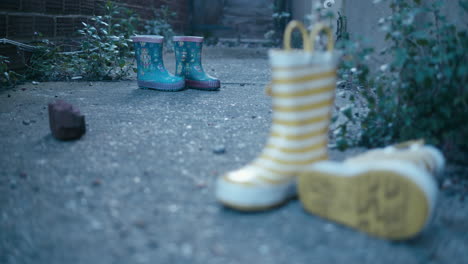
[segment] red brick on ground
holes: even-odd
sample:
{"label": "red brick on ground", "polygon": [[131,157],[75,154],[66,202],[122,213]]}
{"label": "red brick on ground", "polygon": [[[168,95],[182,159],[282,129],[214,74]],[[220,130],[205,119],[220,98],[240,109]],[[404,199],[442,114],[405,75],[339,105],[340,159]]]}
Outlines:
{"label": "red brick on ground", "polygon": [[85,117],[81,114],[79,110],[72,105],[61,100],[55,102],[48,105],[49,117],[49,122],[51,131],[53,136],[58,139],[63,140],[69,140],[78,139],[86,133]]}

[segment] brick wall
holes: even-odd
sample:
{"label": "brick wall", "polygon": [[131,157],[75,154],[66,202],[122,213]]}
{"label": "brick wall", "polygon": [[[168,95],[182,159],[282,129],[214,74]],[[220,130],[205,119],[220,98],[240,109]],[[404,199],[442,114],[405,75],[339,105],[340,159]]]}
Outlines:
{"label": "brick wall", "polygon": [[[35,32],[39,32],[44,38],[53,39],[64,39],[77,37],[76,30],[82,27],[81,22],[86,22],[93,15],[102,15],[104,12],[104,5],[107,0],[0,0],[0,38],[6,38],[23,42],[29,42],[35,38]],[[168,5],[172,11],[177,12],[178,16],[172,23],[177,32],[183,32],[189,30],[188,12],[189,14],[189,0],[113,0],[115,2],[131,9],[140,15],[142,19],[148,20],[153,18],[153,10],[162,5]],[[15,49],[8,45],[4,45],[0,43],[0,54],[12,58],[13,61],[17,61],[17,55]]]}
{"label": "brick wall", "polygon": [[[35,32],[39,32],[46,37],[51,38],[67,38],[73,35],[80,26],[82,21],[87,21],[90,16],[103,14],[105,0],[0,0],[0,38],[7,38],[20,41],[27,41],[33,39]],[[172,23],[178,32],[182,32],[188,30],[188,0],[115,0],[114,1],[135,11],[144,19],[153,19],[153,10],[162,5],[167,5],[180,16]]]}

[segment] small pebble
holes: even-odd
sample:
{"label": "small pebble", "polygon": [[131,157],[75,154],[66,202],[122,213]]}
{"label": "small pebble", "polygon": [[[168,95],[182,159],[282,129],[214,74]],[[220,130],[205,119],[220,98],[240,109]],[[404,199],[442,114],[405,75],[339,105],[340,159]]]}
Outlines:
{"label": "small pebble", "polygon": [[146,222],[145,222],[142,220],[138,220],[134,222],[135,227],[139,228],[140,229],[145,229],[147,226]]}
{"label": "small pebble", "polygon": [[158,242],[154,240],[150,240],[149,242],[148,240],[147,247],[151,249],[155,249],[159,247],[158,243],[156,243]]}
{"label": "small pebble", "polygon": [[442,188],[445,189],[446,189],[452,186],[452,181],[449,179],[445,179],[442,184]]}
{"label": "small pebble", "polygon": [[27,178],[27,174],[24,172],[20,172],[19,174],[20,178],[25,179]]}
{"label": "small pebble", "polygon": [[31,123],[27,120],[24,120],[22,121],[23,125],[28,125]]}
{"label": "small pebble", "polygon": [[33,86],[34,85],[38,85],[40,83],[36,81],[32,81]]}
{"label": "small pebble", "polygon": [[119,233],[120,238],[125,238],[129,236],[129,231],[126,229],[121,229]]}
{"label": "small pebble", "polygon": [[97,220],[93,219],[92,221],[91,219],[91,228],[94,230],[98,230],[102,229],[103,225],[102,227],[102,223]]}
{"label": "small pebble", "polygon": [[214,148],[213,151],[214,154],[219,154],[217,155],[223,154],[227,151],[226,150],[224,146],[218,146]]}
{"label": "small pebble", "polygon": [[269,247],[266,245],[261,245],[259,248],[259,252],[263,255],[267,255],[270,251]]}
{"label": "small pebble", "polygon": [[202,189],[202,188],[206,188],[207,186],[207,184],[203,182],[198,182],[196,185],[196,187]]}
{"label": "small pebble", "polygon": [[324,230],[327,232],[331,232],[335,231],[335,226],[332,224],[329,223],[324,226]]}
{"label": "small pebble", "polygon": [[10,181],[10,188],[13,189],[13,190],[17,188],[17,185],[16,181],[12,181],[14,180]]}
{"label": "small pebble", "polygon": [[75,200],[72,200],[68,201],[65,205],[65,207],[69,210],[75,211],[77,208],[77,204]]}
{"label": "small pebble", "polygon": [[179,210],[179,206],[175,204],[172,204],[168,206],[168,208],[169,212],[174,213],[175,213]]}
{"label": "small pebble", "polygon": [[92,182],[92,186],[95,187],[100,187],[98,186],[102,185],[102,181],[100,179],[96,179]]}
{"label": "small pebble", "polygon": [[217,256],[220,256],[225,254],[226,252],[225,248],[221,245],[218,244],[216,245],[211,248],[212,253]]}
{"label": "small pebble", "polygon": [[184,243],[181,247],[181,252],[185,257],[189,257],[191,256],[193,252],[193,248],[190,244],[186,243]]}

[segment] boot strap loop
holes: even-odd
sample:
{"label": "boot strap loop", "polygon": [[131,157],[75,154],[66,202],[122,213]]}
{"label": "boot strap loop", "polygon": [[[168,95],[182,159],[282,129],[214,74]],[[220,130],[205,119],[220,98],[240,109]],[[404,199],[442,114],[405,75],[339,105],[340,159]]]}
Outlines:
{"label": "boot strap loop", "polygon": [[[309,36],[309,34],[304,25],[304,24],[299,21],[293,20],[287,26],[285,30],[283,42],[283,48],[286,50],[291,50],[291,35],[294,29],[298,29],[301,33],[303,41],[303,49],[312,53],[314,52],[314,48],[315,40],[319,33],[323,31],[327,34],[328,41],[327,44],[327,51],[332,52],[334,48],[334,44],[332,30],[327,26],[321,23],[317,23],[314,27]],[[270,82],[265,89],[266,94],[270,96],[272,95],[272,85]]]}
{"label": "boot strap loop", "polygon": [[[306,51],[310,52],[312,51],[312,47],[311,40],[309,37],[308,31],[302,22],[296,20],[292,20],[294,21],[289,22],[286,28],[284,33],[283,44],[283,48],[286,50],[291,50],[291,36],[293,31],[297,28],[300,32],[302,37],[303,43],[303,49]],[[272,85],[270,82],[265,88],[265,93],[270,96],[272,96]]]}
{"label": "boot strap loop", "polygon": [[321,23],[317,23],[312,30],[310,34],[311,48],[312,53],[314,50],[315,42],[316,38],[320,32],[324,31],[327,35],[328,40],[327,45],[327,50],[328,52],[332,52],[334,48],[333,34],[331,29],[327,26],[326,25]]}
{"label": "boot strap loop", "polygon": [[303,41],[303,49],[307,51],[312,51],[312,47],[311,41],[309,37],[309,35],[304,25],[304,24],[299,21],[293,20],[287,26],[284,33],[283,46],[284,50],[291,50],[291,35],[293,31],[293,30],[297,28],[301,33]]}

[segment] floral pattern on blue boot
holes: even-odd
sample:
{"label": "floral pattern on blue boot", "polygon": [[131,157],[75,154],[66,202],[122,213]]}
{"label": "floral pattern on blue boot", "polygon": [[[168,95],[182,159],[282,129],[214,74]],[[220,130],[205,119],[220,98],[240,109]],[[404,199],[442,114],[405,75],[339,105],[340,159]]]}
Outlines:
{"label": "floral pattern on blue boot", "polygon": [[131,37],[135,47],[135,53],[137,64],[137,74],[138,86],[141,88],[148,88],[163,91],[179,91],[184,89],[185,85],[185,80],[181,77],[173,75],[167,71],[163,62],[162,49],[164,37],[151,35],[138,35],[138,36]]}
{"label": "floral pattern on blue boot", "polygon": [[201,57],[203,37],[184,36],[177,36],[173,37],[176,62],[176,75],[185,78],[187,88],[206,90],[218,90],[220,87],[220,80],[207,74],[203,69],[201,61]]}

